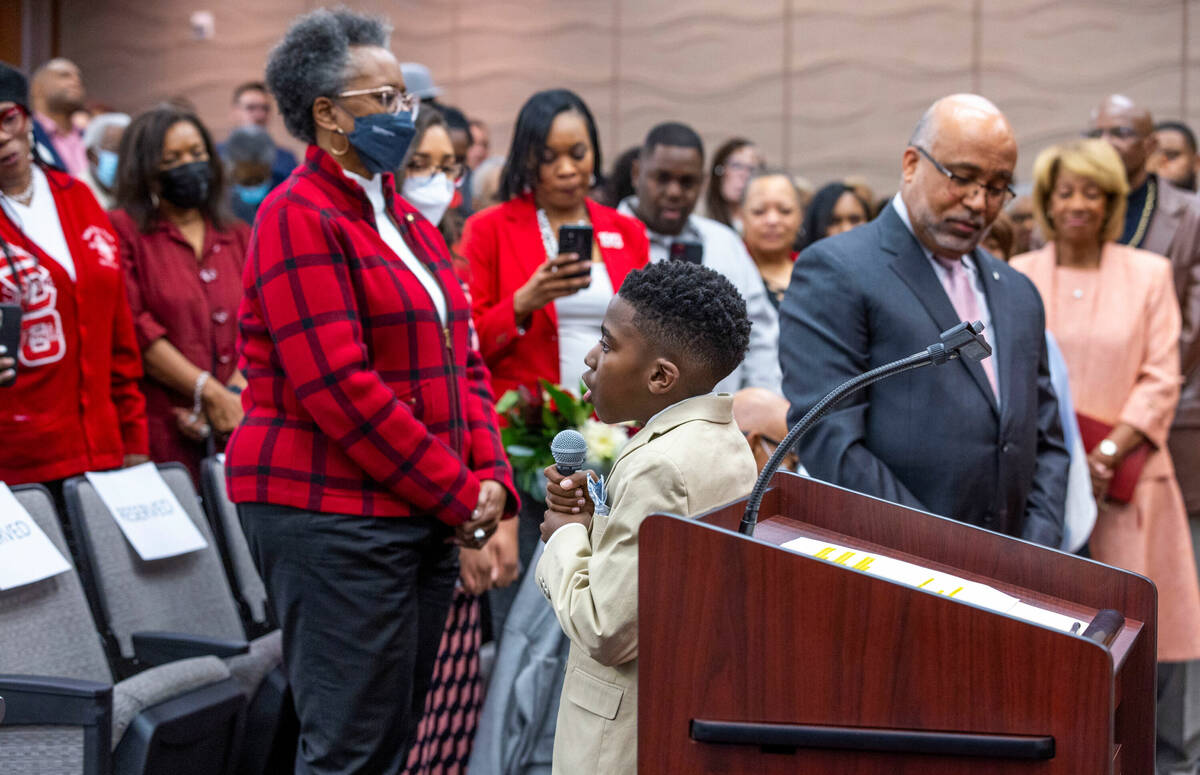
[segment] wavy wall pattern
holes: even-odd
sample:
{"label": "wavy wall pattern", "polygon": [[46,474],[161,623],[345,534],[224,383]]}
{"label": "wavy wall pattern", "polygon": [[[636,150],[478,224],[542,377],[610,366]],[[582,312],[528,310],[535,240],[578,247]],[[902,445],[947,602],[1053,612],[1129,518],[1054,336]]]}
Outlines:
{"label": "wavy wall pattern", "polygon": [[[759,141],[769,160],[819,183],[849,174],[865,175],[881,194],[894,189],[900,151],[917,116],[936,97],[956,91],[977,90],[995,100],[1011,118],[1022,146],[1018,174],[1026,178],[1037,150],[1080,131],[1092,106],[1108,92],[1123,91],[1148,105],[1158,117],[1200,122],[1200,98],[1188,96],[1200,83],[1200,0],[881,0],[836,4],[823,0],[557,0],[350,0],[350,6],[388,16],[394,25],[393,48],[401,59],[425,62],[446,90],[445,100],[490,124],[496,152],[504,152],[519,105],[534,90],[562,85],[577,90],[594,109],[608,158],[639,141],[651,124],[671,118],[695,125],[710,148],[737,133]],[[220,138],[229,130],[228,97],[236,83],[260,76],[267,53],[293,16],[322,4],[316,0],[205,0],[217,23],[214,40],[192,41],[187,22],[196,0],[60,0],[60,51],[81,63],[92,95],[124,110],[138,111],[173,93],[188,95]]]}

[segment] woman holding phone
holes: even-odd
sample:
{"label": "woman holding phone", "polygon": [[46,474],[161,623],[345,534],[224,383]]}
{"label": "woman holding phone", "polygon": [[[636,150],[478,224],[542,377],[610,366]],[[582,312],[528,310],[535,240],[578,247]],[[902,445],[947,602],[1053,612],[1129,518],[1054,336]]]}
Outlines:
{"label": "woman holding phone", "polygon": [[[459,251],[467,260],[474,318],[480,340],[480,350],[491,373],[493,393],[499,399],[507,390],[523,386],[540,396],[540,378],[579,394],[585,356],[599,338],[601,322],[608,304],[628,273],[647,264],[649,245],[641,223],[587,198],[602,159],[594,120],[586,104],[572,91],[556,89],[536,93],[521,107],[501,178],[500,203],[468,218]],[[522,569],[528,567],[538,540],[543,508],[539,494],[523,493],[518,526],[518,546]],[[517,585],[490,594],[494,630],[500,633]]]}
{"label": "woman holding phone", "polygon": [[470,263],[470,285],[482,352],[491,372],[495,396],[522,384],[540,394],[539,377],[578,393],[585,355],[600,335],[600,324],[608,303],[628,272],[648,262],[648,243],[642,224],[588,198],[595,171],[602,163],[593,116],[582,100],[570,90],[556,89],[535,93],[521,108],[501,179],[501,204],[473,215],[467,222],[460,250]]}

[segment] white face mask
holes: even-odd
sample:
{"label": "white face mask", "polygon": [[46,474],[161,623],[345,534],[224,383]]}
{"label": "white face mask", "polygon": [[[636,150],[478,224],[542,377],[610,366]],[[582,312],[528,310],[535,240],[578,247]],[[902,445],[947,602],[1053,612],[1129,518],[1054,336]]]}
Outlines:
{"label": "white face mask", "polygon": [[402,187],[401,195],[429,221],[435,226],[439,224],[454,197],[455,189],[454,183],[441,171],[426,177],[410,177],[405,180]]}

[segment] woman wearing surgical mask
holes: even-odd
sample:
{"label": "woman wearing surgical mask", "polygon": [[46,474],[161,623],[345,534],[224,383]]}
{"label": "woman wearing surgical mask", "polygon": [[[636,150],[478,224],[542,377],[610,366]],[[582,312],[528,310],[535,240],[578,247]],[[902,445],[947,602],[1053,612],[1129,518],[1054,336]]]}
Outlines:
{"label": "woman wearing surgical mask", "polygon": [[431,223],[396,191],[394,174],[403,164],[416,131],[418,101],[407,91],[400,65],[388,47],[389,30],[380,20],[343,9],[318,10],[298,18],[269,56],[265,77],[289,132],[308,146],[304,162],[261,203],[251,239],[239,316],[242,365],[250,382],[242,398],[247,414],[227,445],[227,486],[283,631],[283,657],[301,729],[296,772],[397,773],[403,769],[415,737],[458,574],[458,546],[481,549],[517,503],[482,358],[473,345],[469,304],[457,281],[444,240]]}
{"label": "woman wearing surgical mask", "polygon": [[[406,772],[430,774],[466,771],[484,694],[478,653],[482,643],[482,608],[487,590],[509,586],[518,576],[517,520],[505,520],[483,549],[461,548],[459,554],[459,579],[440,645],[435,669],[423,717]],[[435,108],[421,110],[407,159],[396,175],[397,188],[403,198],[440,230],[448,245],[454,246],[461,232],[462,216],[448,209],[464,176],[464,165],[457,161],[445,120]]]}
{"label": "woman wearing surgical mask", "polygon": [[83,179],[91,189],[97,200],[105,210],[111,210],[115,203],[116,177],[119,159],[118,151],[124,130],[131,122],[131,117],[123,113],[103,113],[92,118],[82,135],[88,161],[88,170]]}
{"label": "woman wearing surgical mask", "polygon": [[415,122],[415,132],[407,157],[395,177],[397,190],[405,200],[419,211],[430,223],[439,228],[448,245],[453,246],[461,235],[461,222],[447,217],[447,213],[464,178],[465,165],[457,161],[445,120],[436,108],[424,107]]}
{"label": "woman wearing surgical mask", "polygon": [[241,295],[241,276],[249,235],[246,225],[232,221],[224,207],[222,167],[206,129],[193,114],[166,107],[145,112],[130,124],[122,139],[117,179],[117,209],[110,214],[122,251],[126,288],[145,371],[141,386],[146,397],[151,459],[157,462],[179,461],[188,467],[197,482],[201,459],[223,449],[225,440],[243,417],[239,394],[246,381],[236,369],[236,314]]}

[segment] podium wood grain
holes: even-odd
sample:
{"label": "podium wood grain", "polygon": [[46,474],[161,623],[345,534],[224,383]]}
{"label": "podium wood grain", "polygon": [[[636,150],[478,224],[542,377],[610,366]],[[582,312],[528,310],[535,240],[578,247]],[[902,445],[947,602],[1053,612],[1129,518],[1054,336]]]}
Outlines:
{"label": "podium wood grain", "polygon": [[[760,511],[768,515],[752,540],[734,532],[745,504],[734,504],[693,521],[655,515],[642,524],[639,572],[639,771],[645,773],[844,773],[848,775],[974,773],[1109,773],[1118,755],[1126,773],[1153,771],[1155,594],[1152,583],[1139,576],[793,475],[780,474]],[[697,743],[689,737],[692,719],[1019,736],[1054,736],[1055,757],[1042,761],[812,749],[764,749],[755,745]],[[1110,647],[781,549],[778,545],[801,534],[924,564],[989,584],[1029,602],[1088,620],[1101,608],[1114,608],[1126,615],[1126,624]]]}

